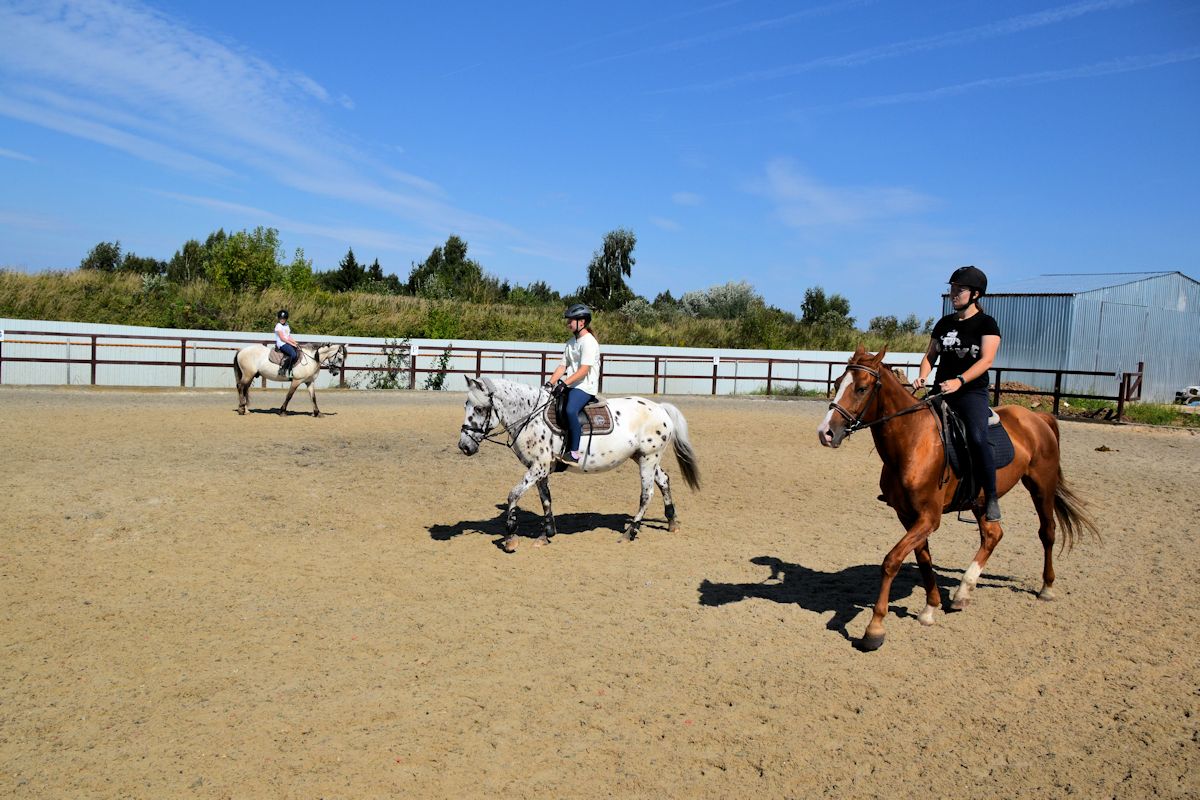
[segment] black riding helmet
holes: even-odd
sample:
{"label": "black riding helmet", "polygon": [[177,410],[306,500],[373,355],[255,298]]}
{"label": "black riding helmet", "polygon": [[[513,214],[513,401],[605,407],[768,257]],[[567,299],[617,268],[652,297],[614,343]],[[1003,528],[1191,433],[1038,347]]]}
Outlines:
{"label": "black riding helmet", "polygon": [[277,318],[287,320],[289,316],[287,309],[281,309],[278,313]]}
{"label": "black riding helmet", "polygon": [[986,294],[987,286],[987,278],[985,273],[981,270],[974,266],[966,266],[956,269],[949,278],[949,283],[977,290],[981,296]]}
{"label": "black riding helmet", "polygon": [[585,304],[577,303],[572,305],[565,311],[563,315],[565,319],[583,319],[589,326],[592,319],[592,314],[591,309]]}

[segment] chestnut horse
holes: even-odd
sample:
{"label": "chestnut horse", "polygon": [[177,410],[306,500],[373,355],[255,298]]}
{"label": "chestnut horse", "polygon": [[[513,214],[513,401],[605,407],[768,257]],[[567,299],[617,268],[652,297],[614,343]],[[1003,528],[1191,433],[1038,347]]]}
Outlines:
{"label": "chestnut horse", "polygon": [[[890,369],[881,366],[886,349],[873,356],[859,346],[835,387],[834,399],[817,432],[822,445],[835,448],[854,431],[869,427],[884,465],[879,479],[883,498],[895,511],[906,533],[883,560],[880,592],[863,638],[855,644],[864,651],[882,647],[891,585],[904,559],[914,551],[926,591],[926,605],[917,618],[924,625],[932,625],[942,601],[935,579],[928,539],[950,508],[958,482],[948,468],[940,433],[940,421],[927,400],[917,401]],[[1056,518],[1065,533],[1065,546],[1069,549],[1085,530],[1098,536],[1095,525],[1083,512],[1083,504],[1065,484],[1061,469],[1058,424],[1053,416],[1012,405],[996,409],[1016,452],[1011,463],[996,470],[997,489],[1002,496],[1020,481],[1030,493],[1040,522],[1039,534],[1044,550],[1043,583],[1038,599],[1050,601],[1055,598],[1052,552],[1056,536]],[[981,492],[970,507],[979,527],[981,544],[951,598],[954,609],[966,608],[987,560],[1004,534],[1000,523],[986,520]]]}

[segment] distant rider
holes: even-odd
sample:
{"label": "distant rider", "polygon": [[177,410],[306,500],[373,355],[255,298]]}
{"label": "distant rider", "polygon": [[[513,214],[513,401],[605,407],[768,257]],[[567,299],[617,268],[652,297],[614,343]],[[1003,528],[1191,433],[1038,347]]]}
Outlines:
{"label": "distant rider", "polygon": [[287,309],[283,309],[278,312],[278,320],[274,330],[277,349],[284,353],[286,357],[280,368],[281,373],[289,373],[297,358],[299,345],[292,335],[289,325],[289,315]]}
{"label": "distant rider", "polygon": [[555,398],[566,391],[566,423],[569,432],[568,451],[559,458],[569,464],[578,464],[583,456],[580,450],[582,430],[578,417],[579,412],[585,405],[593,400],[598,392],[600,351],[598,342],[590,329],[592,313],[587,305],[578,302],[570,307],[563,313],[573,337],[566,342],[562,359],[547,384]]}

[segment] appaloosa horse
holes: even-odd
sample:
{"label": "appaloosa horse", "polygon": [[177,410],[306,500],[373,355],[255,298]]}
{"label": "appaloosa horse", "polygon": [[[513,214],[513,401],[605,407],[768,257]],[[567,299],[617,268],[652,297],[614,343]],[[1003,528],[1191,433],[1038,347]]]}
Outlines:
{"label": "appaloosa horse", "polygon": [[[528,469],[522,481],[513,488],[507,499],[505,550],[512,553],[516,548],[516,504],[531,485],[537,484],[544,511],[544,530],[534,546],[547,545],[556,531],[551,506],[549,479],[555,465],[555,454],[562,451],[562,437],[547,424],[544,412],[553,399],[545,388],[536,388],[501,379],[467,377],[468,391],[458,447],[468,457],[477,452],[482,441],[503,428],[508,438],[505,443]],[[678,409],[668,403],[655,403],[636,396],[607,399],[614,427],[611,433],[589,437],[586,429],[581,447],[585,451],[580,463],[568,468],[587,474],[610,470],[630,458],[639,464],[641,483],[640,507],[625,530],[623,540],[635,539],[657,483],[663,494],[669,531],[679,530],[668,475],[659,465],[669,444],[673,444],[682,474],[691,489],[699,489],[698,461],[689,441],[686,420]]]}
{"label": "appaloosa horse", "polygon": [[315,397],[315,380],[322,366],[326,367],[332,376],[338,375],[345,361],[347,349],[345,344],[307,344],[299,346],[297,360],[289,374],[270,359],[272,347],[258,344],[242,348],[235,357],[233,364],[239,401],[238,414],[245,415],[247,410],[250,386],[256,376],[262,375],[267,380],[290,383],[289,391],[278,413],[283,416],[294,393],[301,384],[307,385],[315,417],[321,416]]}
{"label": "appaloosa horse", "polygon": [[[859,346],[836,385],[833,401],[817,432],[822,445],[835,448],[854,431],[869,427],[884,465],[879,480],[884,499],[893,508],[907,532],[883,559],[880,592],[864,635],[856,645],[867,651],[882,646],[891,584],[908,553],[915,552],[928,599],[918,618],[923,625],[932,625],[942,602],[934,574],[928,538],[940,525],[942,515],[950,511],[958,481],[948,469],[937,416],[929,407],[929,400],[917,401],[890,370],[881,366],[886,349],[873,356]],[[1002,496],[1019,481],[1028,489],[1040,521],[1039,534],[1044,550],[1043,585],[1038,597],[1043,600],[1054,600],[1052,552],[1056,536],[1056,517],[1065,532],[1065,544],[1069,549],[1084,531],[1099,535],[1095,525],[1083,512],[1083,504],[1067,486],[1061,471],[1058,424],[1053,416],[1012,405],[996,409],[1014,447],[1014,459],[996,472],[997,488]],[[985,520],[981,492],[970,507],[979,525],[981,544],[952,597],[953,608],[965,608],[991,553],[1004,533],[999,523]]]}

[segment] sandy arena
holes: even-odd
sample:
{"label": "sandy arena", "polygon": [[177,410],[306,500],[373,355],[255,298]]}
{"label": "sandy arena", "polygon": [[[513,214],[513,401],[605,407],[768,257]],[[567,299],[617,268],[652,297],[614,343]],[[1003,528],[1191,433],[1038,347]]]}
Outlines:
{"label": "sandy arena", "polygon": [[[869,619],[883,556],[903,533],[891,510],[875,499],[880,462],[866,433],[833,452],[816,444],[822,403],[677,397],[699,457],[704,489],[689,493],[668,454],[682,531],[667,533],[659,494],[636,543],[618,544],[619,531],[637,507],[638,479],[633,465],[599,476],[559,475],[551,483],[559,533],[550,547],[500,552],[500,504],[523,470],[504,448],[488,444],[472,459],[456,451],[464,394],[320,392],[323,418],[262,413],[282,403],[283,389],[251,390],[251,415],[237,417],[235,393],[0,387],[0,577],[0,795],[24,798],[410,798],[1200,797],[1200,598],[1197,589],[1200,435],[1135,427],[1062,422],[1064,469],[1104,535],[1056,558],[1058,602],[1039,603],[1041,548],[1029,496],[1019,487],[1003,501],[1006,535],[986,569],[969,611],[940,615],[934,628],[917,624],[925,596],[912,558],[895,582],[884,649],[865,655],[851,647]],[[952,590],[978,545],[977,529],[947,516],[930,543],[943,590]],[[541,507],[535,489],[522,500],[522,534],[536,536]],[[311,409],[302,391],[291,410]]]}

